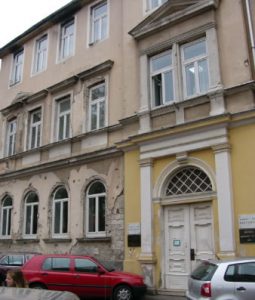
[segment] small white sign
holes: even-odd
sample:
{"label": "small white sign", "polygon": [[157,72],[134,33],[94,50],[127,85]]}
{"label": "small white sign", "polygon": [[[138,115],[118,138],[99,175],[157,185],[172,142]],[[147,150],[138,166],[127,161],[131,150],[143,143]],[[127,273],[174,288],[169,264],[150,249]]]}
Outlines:
{"label": "small white sign", "polygon": [[141,232],[140,223],[132,223],[128,224],[128,235],[139,235]]}
{"label": "small white sign", "polygon": [[239,229],[246,229],[255,228],[255,215],[240,215],[239,218]]}

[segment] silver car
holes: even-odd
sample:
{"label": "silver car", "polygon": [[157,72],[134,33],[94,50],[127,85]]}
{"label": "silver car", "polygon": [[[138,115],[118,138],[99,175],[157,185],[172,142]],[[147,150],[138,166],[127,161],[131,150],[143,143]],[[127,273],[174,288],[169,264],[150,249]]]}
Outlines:
{"label": "silver car", "polygon": [[79,300],[79,299],[75,294],[68,292],[44,290],[34,289],[24,288],[4,287],[0,287],[0,299],[3,300]]}
{"label": "silver car", "polygon": [[190,275],[188,283],[188,289],[186,293],[186,298],[190,300],[255,300],[255,258],[248,258],[246,259],[236,259],[225,261],[203,261]]}

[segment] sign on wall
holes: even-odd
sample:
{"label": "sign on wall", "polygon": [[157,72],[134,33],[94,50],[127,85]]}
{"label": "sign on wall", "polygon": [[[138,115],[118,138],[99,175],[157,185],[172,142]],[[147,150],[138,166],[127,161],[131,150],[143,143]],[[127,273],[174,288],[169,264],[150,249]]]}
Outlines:
{"label": "sign on wall", "polygon": [[240,243],[255,243],[255,215],[240,215],[239,218],[239,229]]}
{"label": "sign on wall", "polygon": [[131,223],[129,224],[128,225],[128,247],[140,247],[141,245],[141,228],[140,223]]}

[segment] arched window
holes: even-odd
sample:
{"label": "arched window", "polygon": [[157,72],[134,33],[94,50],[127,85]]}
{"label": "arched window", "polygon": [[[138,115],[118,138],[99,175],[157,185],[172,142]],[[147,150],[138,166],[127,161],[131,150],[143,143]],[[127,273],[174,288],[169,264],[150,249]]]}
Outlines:
{"label": "arched window", "polygon": [[39,200],[37,194],[34,192],[30,192],[27,196],[25,200],[24,207],[24,221],[25,219],[24,226],[24,235],[27,236],[33,236],[37,234],[38,222],[38,212]]}
{"label": "arched window", "polygon": [[86,208],[87,206],[86,213],[87,211],[86,220],[87,220],[86,225],[86,229],[87,236],[105,236],[105,210],[106,192],[105,187],[101,182],[97,181],[93,183],[92,183],[88,190],[87,195],[87,203]]}
{"label": "arched window", "polygon": [[12,210],[12,199],[10,196],[6,196],[3,200],[2,202],[1,213],[1,236],[4,237],[10,237],[11,233],[11,228]]}
{"label": "arched window", "polygon": [[212,190],[212,185],[210,180],[206,173],[200,169],[196,167],[195,167],[190,166],[180,170],[171,177],[167,186],[166,191],[166,196],[171,196],[183,194],[199,193],[204,192],[211,192]]}
{"label": "arched window", "polygon": [[52,223],[53,231],[53,235],[56,236],[62,236],[67,234],[68,232],[68,211],[69,197],[67,191],[64,187],[60,187],[55,191],[53,199],[53,225]]}

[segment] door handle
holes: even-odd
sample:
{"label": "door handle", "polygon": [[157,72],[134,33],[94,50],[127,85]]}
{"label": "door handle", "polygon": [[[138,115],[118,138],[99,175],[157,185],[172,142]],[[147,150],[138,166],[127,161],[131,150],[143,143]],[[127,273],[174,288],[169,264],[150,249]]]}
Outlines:
{"label": "door handle", "polygon": [[240,291],[245,291],[247,289],[243,287],[239,287],[235,290]]}
{"label": "door handle", "polygon": [[49,274],[45,272],[41,274],[44,276],[47,276]]}
{"label": "door handle", "polygon": [[195,250],[196,249],[192,248],[190,250],[190,260],[193,261],[195,260]]}

